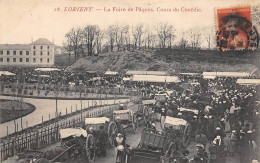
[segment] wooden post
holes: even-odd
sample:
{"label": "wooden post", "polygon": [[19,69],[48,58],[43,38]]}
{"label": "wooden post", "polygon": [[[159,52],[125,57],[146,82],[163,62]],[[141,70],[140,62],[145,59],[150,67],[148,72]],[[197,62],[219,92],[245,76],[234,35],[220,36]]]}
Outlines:
{"label": "wooden post", "polygon": [[50,119],[50,113],[49,115],[49,121]]}
{"label": "wooden post", "polygon": [[42,116],[42,124],[43,122],[43,114]]}
{"label": "wooden post", "polygon": [[8,135],[8,125],[7,127],[7,137]]}
{"label": "wooden post", "polygon": [[66,108],[66,116],[67,114],[67,106]]}
{"label": "wooden post", "polygon": [[71,114],[72,112],[72,105],[71,107]]}

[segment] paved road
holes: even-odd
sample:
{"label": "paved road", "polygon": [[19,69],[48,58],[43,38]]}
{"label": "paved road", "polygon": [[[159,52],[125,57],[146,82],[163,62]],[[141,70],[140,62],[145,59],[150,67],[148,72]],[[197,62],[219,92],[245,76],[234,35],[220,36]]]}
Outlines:
{"label": "paved road", "polygon": [[[33,126],[42,122],[42,115],[44,121],[48,120],[50,115],[50,118],[54,118],[55,116],[56,105],[56,101],[52,99],[40,99],[28,98],[24,98],[24,102],[30,103],[36,107],[35,111],[23,117],[23,125],[24,129],[28,124],[28,127]],[[77,110],[75,109],[80,110],[81,106],[81,104],[80,100],[58,100],[58,113],[62,112],[60,113],[63,115],[67,114],[66,113],[66,107],[67,109],[67,113],[71,113],[71,108],[73,112]],[[8,132],[9,134],[14,133],[15,128],[14,126],[14,122],[12,121],[11,121],[1,124],[0,125],[0,138],[7,135],[7,125],[8,127]],[[95,105],[95,102],[97,105],[106,104],[113,104],[115,100],[102,100],[102,104],[100,100],[82,100],[82,107],[85,108]],[[0,96],[1,99],[6,99],[15,100],[15,97],[5,96]],[[115,103],[129,101],[129,99],[120,99],[115,101]],[[20,119],[16,120],[17,124],[18,122],[18,128],[20,132],[21,127],[20,123],[21,123]]]}

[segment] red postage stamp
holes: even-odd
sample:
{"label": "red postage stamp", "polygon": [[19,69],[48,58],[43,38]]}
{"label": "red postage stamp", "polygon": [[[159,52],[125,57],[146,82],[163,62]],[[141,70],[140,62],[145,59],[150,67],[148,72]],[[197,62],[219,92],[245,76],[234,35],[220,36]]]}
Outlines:
{"label": "red postage stamp", "polygon": [[223,51],[244,50],[253,50],[255,45],[254,44],[252,28],[251,15],[251,10],[250,6],[246,7],[227,8],[223,9],[217,9],[217,20],[218,26],[217,31],[218,29],[217,43],[219,50]]}

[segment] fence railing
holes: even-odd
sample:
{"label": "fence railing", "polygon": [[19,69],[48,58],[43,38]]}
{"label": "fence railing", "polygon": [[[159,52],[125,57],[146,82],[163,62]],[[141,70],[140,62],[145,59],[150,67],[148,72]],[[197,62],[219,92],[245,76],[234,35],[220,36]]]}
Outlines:
{"label": "fence railing", "polygon": [[55,122],[43,126],[39,125],[36,127],[30,130],[26,130],[26,132],[23,132],[16,136],[11,137],[7,137],[7,139],[3,140],[1,144],[0,143],[1,157],[1,162],[5,160],[9,157],[11,157],[17,154],[22,152],[26,149],[28,149],[37,150],[45,147],[51,144],[58,142],[60,139],[59,130],[63,128],[66,128],[73,127],[73,128],[82,126],[83,123],[85,118],[101,116],[107,115],[111,114],[113,110],[115,110],[119,109],[119,105],[117,104],[112,104],[114,105],[110,105],[90,108],[87,110],[85,110],[81,113],[73,115],[69,117],[62,118]]}

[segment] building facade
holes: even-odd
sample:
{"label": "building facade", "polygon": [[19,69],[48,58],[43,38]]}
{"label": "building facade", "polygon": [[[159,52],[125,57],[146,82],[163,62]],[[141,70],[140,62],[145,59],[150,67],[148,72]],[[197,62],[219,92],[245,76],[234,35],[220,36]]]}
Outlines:
{"label": "building facade", "polygon": [[0,65],[7,66],[35,66],[48,67],[53,66],[55,61],[54,48],[54,44],[48,40],[44,38],[41,38],[29,44],[1,44],[0,47]]}

